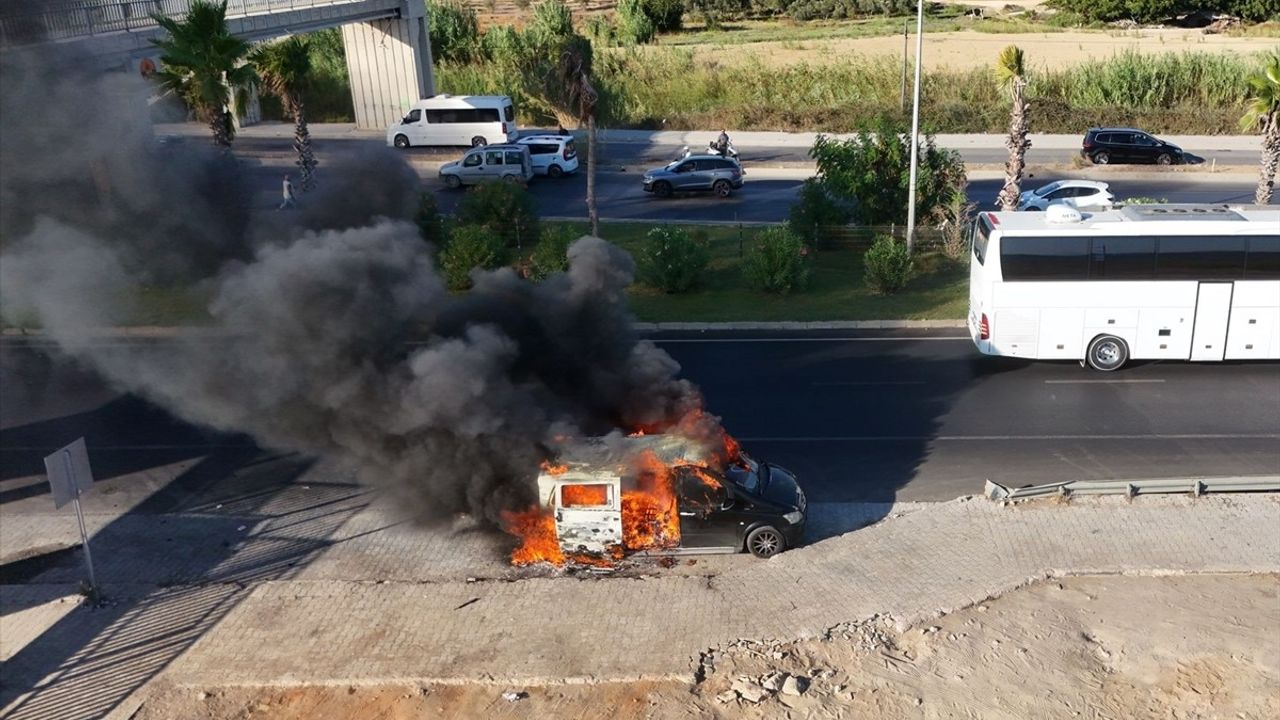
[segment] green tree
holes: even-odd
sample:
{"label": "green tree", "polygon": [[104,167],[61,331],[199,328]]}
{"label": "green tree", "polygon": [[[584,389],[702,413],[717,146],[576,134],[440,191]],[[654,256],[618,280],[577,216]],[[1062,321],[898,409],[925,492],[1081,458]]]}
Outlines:
{"label": "green tree", "polygon": [[1255,195],[1255,203],[1268,205],[1272,196],[1277,169],[1280,164],[1280,51],[1269,56],[1262,70],[1248,78],[1251,94],[1246,104],[1246,112],[1241,119],[1241,127],[1246,130],[1259,129],[1263,135],[1259,180]]}
{"label": "green tree", "polygon": [[458,206],[456,216],[459,225],[484,227],[503,240],[510,247],[521,248],[536,241],[539,235],[539,221],[532,196],[525,188],[509,182],[492,182],[478,185],[468,190]]}
{"label": "green tree", "polygon": [[501,237],[484,227],[478,226],[463,226],[454,229],[449,241],[440,257],[440,266],[448,287],[452,290],[458,291],[470,288],[473,284],[471,274],[474,269],[494,269],[501,266],[504,261],[505,251]]}
{"label": "green tree", "polygon": [[154,77],[164,92],[173,94],[182,100],[200,120],[209,125],[216,145],[229,148],[236,132],[230,107],[234,95],[243,100],[256,85],[257,77],[253,67],[245,62],[250,52],[250,44],[230,33],[226,21],[226,1],[217,3],[206,0],[194,0],[186,16],[180,20],[157,14],[152,17],[167,34],[165,38],[151,41],[161,51],[160,66]]}
{"label": "green tree", "polygon": [[1010,122],[1006,146],[1009,150],[1009,158],[1006,164],[1006,179],[997,199],[1004,211],[1016,211],[1020,195],[1020,187],[1025,167],[1025,156],[1030,144],[1028,137],[1029,127],[1029,102],[1026,96],[1028,82],[1023,51],[1015,45],[1010,45],[1002,50],[995,65],[995,73],[998,84],[1008,90],[1011,99]]}
{"label": "green tree", "polygon": [[260,45],[252,51],[249,57],[261,80],[261,87],[267,92],[280,98],[285,113],[293,119],[295,125],[293,146],[298,156],[296,163],[300,169],[300,183],[303,190],[311,190],[314,186],[314,174],[317,162],[312,146],[306,116],[306,95],[312,81],[312,67],[309,41],[303,36],[294,35],[283,40]]}
{"label": "green tree", "polygon": [[[865,128],[848,140],[837,140],[820,134],[810,153],[817,163],[816,181],[834,201],[852,207],[855,219],[870,226],[905,222],[909,192],[910,131],[900,120],[880,121],[873,132]],[[936,147],[933,136],[925,133],[918,157],[918,169],[916,207],[918,217],[930,217],[936,206],[965,184],[964,164],[957,152]]]}
{"label": "green tree", "polygon": [[653,20],[645,11],[641,0],[620,0],[616,12],[619,38],[626,44],[645,44],[653,41],[657,33],[657,28]]}
{"label": "green tree", "polygon": [[913,268],[913,259],[905,244],[888,235],[878,237],[864,255],[865,281],[874,293],[882,295],[891,295],[902,289],[910,279]]}

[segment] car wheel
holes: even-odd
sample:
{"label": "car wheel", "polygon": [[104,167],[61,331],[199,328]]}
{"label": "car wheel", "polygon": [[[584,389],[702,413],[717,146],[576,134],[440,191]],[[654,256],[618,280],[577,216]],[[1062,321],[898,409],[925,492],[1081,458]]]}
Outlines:
{"label": "car wheel", "polygon": [[1109,335],[1099,335],[1089,345],[1085,361],[1095,370],[1107,372],[1119,369],[1127,361],[1129,352],[1126,343],[1120,338]]}
{"label": "car wheel", "polygon": [[660,198],[670,198],[672,195],[672,187],[668,182],[660,181],[653,185],[653,191],[654,195]]}
{"label": "car wheel", "polygon": [[1159,165],[1166,166],[1171,165],[1173,159],[1171,155],[1167,153],[1160,153],[1156,158],[1156,163]]}
{"label": "car wheel", "polygon": [[1033,205],[1028,205],[1024,210],[1024,212],[1028,212],[1041,211],[1044,209]]}
{"label": "car wheel", "polygon": [[447,188],[456,190],[461,187],[462,183],[461,179],[456,175],[446,175],[444,178],[444,182]]}
{"label": "car wheel", "polygon": [[481,136],[476,136],[471,139],[471,147],[480,147],[488,145],[487,139]]}
{"label": "car wheel", "polygon": [[560,166],[556,164],[553,164],[548,167],[547,173],[549,177],[554,178],[559,178],[563,176],[564,172]]}
{"label": "car wheel", "polygon": [[771,526],[762,526],[751,531],[747,536],[746,547],[751,554],[759,558],[767,559],[785,550],[785,539],[777,529]]}
{"label": "car wheel", "polygon": [[504,181],[510,184],[516,184],[521,182],[521,178],[515,175],[511,174],[507,174],[502,177],[503,181]]}
{"label": "car wheel", "polygon": [[397,134],[394,139],[394,145],[396,148],[403,149],[410,147],[410,142],[406,135],[401,134]]}
{"label": "car wheel", "polygon": [[731,195],[732,191],[730,183],[724,180],[718,180],[713,184],[712,189],[717,196],[723,198],[727,198]]}
{"label": "car wheel", "polygon": [[1110,161],[1110,152],[1103,150],[1101,150],[1094,153],[1091,157],[1092,163],[1100,165],[1107,165]]}

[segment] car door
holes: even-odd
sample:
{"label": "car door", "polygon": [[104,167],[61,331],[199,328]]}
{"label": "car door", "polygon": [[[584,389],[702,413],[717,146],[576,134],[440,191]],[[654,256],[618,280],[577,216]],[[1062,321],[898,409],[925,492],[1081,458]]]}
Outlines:
{"label": "car door", "polygon": [[1148,162],[1154,162],[1159,149],[1159,143],[1151,136],[1144,133],[1134,133],[1133,153],[1135,161]]}
{"label": "car door", "polygon": [[696,168],[696,161],[692,160],[686,160],[675,167],[672,172],[672,184],[675,189],[682,190],[687,190],[692,189],[693,178]]}
{"label": "car door", "polygon": [[500,179],[504,169],[503,157],[505,153],[501,150],[486,150],[484,153],[484,162],[483,177],[484,181],[491,181]]}
{"label": "car door", "polygon": [[677,507],[680,523],[682,548],[697,549],[719,548],[724,549],[736,549],[740,520],[732,510],[735,504],[723,481],[704,468],[676,468]]}
{"label": "car door", "polygon": [[464,184],[475,184],[484,180],[484,153],[481,151],[474,151],[466,154],[460,164],[458,174]]}
{"label": "car door", "polygon": [[1110,133],[1107,137],[1106,146],[1110,153],[1113,162],[1126,162],[1130,161],[1132,154],[1132,133],[1116,132],[1118,133]]}

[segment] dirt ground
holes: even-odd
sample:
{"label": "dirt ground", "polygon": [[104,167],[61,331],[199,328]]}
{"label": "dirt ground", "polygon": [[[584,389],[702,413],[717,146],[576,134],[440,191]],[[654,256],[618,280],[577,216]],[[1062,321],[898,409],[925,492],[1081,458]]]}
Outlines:
{"label": "dirt ground", "polygon": [[158,688],[134,717],[140,720],[183,718],[218,720],[340,718],[390,720],[404,718],[713,718],[879,718],[970,718],[1021,720],[1028,718],[1161,719],[1280,718],[1280,575],[1146,577],[1102,576],[1043,581],[899,633],[887,617],[831,630],[827,637],[782,643],[741,642],[707,653],[689,678],[605,684],[512,687],[489,684],[424,685],[411,683],[289,688]]}
{"label": "dirt ground", "polygon": [[[1113,32],[987,33],[968,31],[925,34],[923,54],[925,70],[949,68],[961,70],[989,66],[1004,47],[1013,43],[1023,48],[1032,68],[1056,69],[1094,59],[1105,59],[1126,49],[1149,54],[1190,51],[1237,54],[1261,53],[1274,49],[1277,38],[1210,35],[1191,29],[1145,29]],[[899,36],[753,43],[749,45],[690,45],[697,58],[725,63],[759,62],[767,66],[781,66],[805,63],[813,65],[844,62],[855,56],[886,56],[897,60],[903,56],[903,37]],[[914,53],[914,40],[912,36],[909,52]],[[661,47],[649,51],[661,52]]]}

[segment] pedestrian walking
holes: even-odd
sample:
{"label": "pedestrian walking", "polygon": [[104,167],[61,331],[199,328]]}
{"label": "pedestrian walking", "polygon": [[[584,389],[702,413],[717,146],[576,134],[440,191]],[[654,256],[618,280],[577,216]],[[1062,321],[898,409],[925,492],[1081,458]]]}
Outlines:
{"label": "pedestrian walking", "polygon": [[295,207],[295,200],[294,189],[289,174],[286,173],[283,178],[282,187],[282,194],[283,198],[278,210],[282,210]]}

